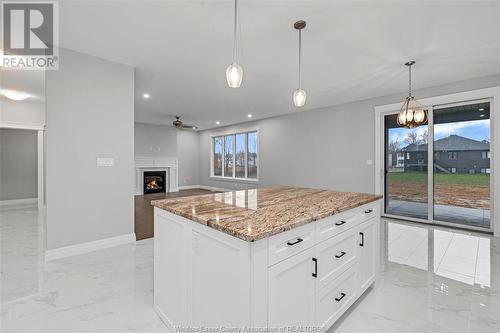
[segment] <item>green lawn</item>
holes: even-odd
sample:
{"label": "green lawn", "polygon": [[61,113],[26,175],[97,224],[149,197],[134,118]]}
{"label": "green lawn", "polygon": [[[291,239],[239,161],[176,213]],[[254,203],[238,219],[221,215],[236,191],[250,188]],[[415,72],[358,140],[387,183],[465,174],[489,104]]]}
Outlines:
{"label": "green lawn", "polygon": [[[452,174],[438,173],[434,175],[435,183],[448,184],[473,185],[481,185],[488,186],[490,183],[490,174]],[[427,172],[389,172],[388,176],[390,181],[405,182],[427,182]]]}

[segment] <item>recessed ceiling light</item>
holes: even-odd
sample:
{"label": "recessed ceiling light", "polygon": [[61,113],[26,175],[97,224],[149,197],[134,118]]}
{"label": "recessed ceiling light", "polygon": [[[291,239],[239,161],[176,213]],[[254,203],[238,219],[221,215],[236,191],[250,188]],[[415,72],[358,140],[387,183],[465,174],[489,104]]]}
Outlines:
{"label": "recessed ceiling light", "polygon": [[477,110],[481,111],[484,111],[484,108],[480,108]]}
{"label": "recessed ceiling light", "polygon": [[146,93],[145,94],[144,92],[143,97],[146,99],[150,98],[150,94]]}
{"label": "recessed ceiling light", "polygon": [[32,97],[28,94],[20,91],[12,90],[0,90],[0,94],[4,95],[5,97],[10,99],[12,100],[19,101],[27,99],[28,97]]}
{"label": "recessed ceiling light", "polygon": [[247,114],[248,119],[249,118],[252,118],[252,114]]}
{"label": "recessed ceiling light", "polygon": [[220,121],[216,121],[215,123],[216,125],[220,125]]}

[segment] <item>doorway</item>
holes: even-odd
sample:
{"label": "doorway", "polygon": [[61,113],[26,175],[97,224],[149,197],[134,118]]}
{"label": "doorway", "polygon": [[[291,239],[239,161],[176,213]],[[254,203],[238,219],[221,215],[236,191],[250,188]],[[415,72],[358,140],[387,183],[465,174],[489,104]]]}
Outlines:
{"label": "doorway", "polygon": [[382,114],[383,142],[382,184],[384,197],[383,211],[386,216],[421,222],[453,226],[462,228],[486,231],[492,231],[492,200],[493,176],[492,157],[493,136],[491,116],[492,99],[481,99],[449,104],[431,105],[427,109],[429,121],[425,125],[410,129],[400,127],[397,123],[397,111]]}

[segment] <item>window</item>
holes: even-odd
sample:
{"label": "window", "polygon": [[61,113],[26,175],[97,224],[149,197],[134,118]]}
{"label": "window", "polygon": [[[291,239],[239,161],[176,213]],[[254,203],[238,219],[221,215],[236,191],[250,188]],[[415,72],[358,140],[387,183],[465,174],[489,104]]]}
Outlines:
{"label": "window", "polygon": [[482,159],[490,159],[491,155],[490,157],[490,151],[483,151],[482,154]]}
{"label": "window", "polygon": [[451,160],[457,160],[458,153],[456,152],[448,152],[448,159]]}
{"label": "window", "polygon": [[244,179],[257,180],[258,176],[258,153],[257,149],[258,143],[258,132],[252,131],[248,132],[238,133],[213,137],[212,146],[212,161],[213,159],[211,174],[212,177],[220,177],[238,179]]}
{"label": "window", "polygon": [[407,153],[406,158],[408,161],[410,158],[410,153]]}
{"label": "window", "polygon": [[490,168],[481,168],[481,173],[484,174],[490,174],[491,172]]}
{"label": "window", "polygon": [[213,169],[213,175],[216,176],[222,176],[222,164],[223,144],[223,138],[221,137],[217,137],[215,138],[214,139],[214,148]]}

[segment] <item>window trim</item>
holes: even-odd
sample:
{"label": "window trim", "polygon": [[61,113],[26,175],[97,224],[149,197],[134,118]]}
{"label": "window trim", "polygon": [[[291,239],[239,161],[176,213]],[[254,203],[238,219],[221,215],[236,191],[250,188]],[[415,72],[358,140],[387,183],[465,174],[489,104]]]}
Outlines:
{"label": "window trim", "polygon": [[[260,178],[260,133],[259,128],[246,128],[246,129],[226,131],[216,132],[210,134],[210,148],[209,152],[210,156],[210,162],[209,179],[233,182],[252,183],[258,183]],[[233,151],[233,168],[232,177],[226,177],[224,174],[224,163],[225,145],[225,141],[223,138],[222,147],[222,176],[214,175],[214,139],[217,137],[224,137],[230,135],[234,136]],[[252,132],[257,132],[257,141],[256,150],[257,154],[256,159],[257,171],[256,178],[248,178],[248,133]],[[236,177],[236,135],[245,133],[245,178]]]}

